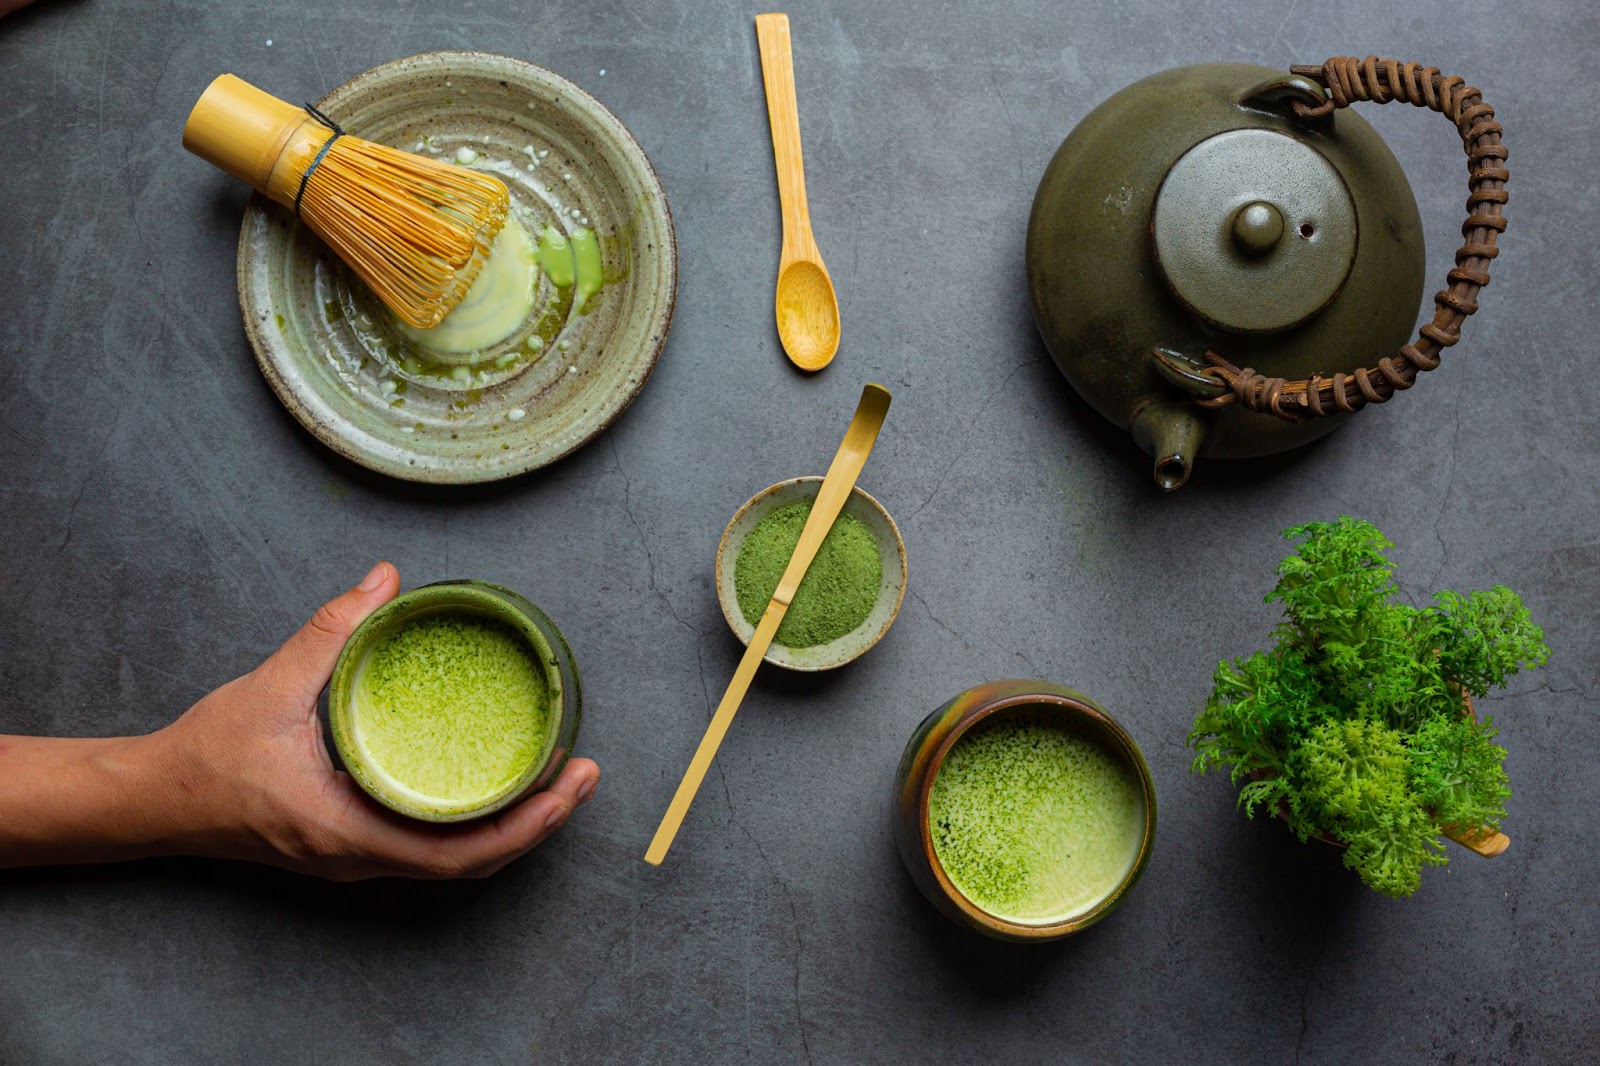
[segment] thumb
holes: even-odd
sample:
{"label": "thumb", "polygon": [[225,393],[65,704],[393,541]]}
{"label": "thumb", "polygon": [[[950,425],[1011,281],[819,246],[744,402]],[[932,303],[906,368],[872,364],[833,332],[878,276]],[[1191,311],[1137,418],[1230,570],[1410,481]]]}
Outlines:
{"label": "thumb", "polygon": [[391,563],[379,562],[358,585],[319,607],[310,619],[265,661],[261,669],[268,681],[280,690],[308,700],[315,700],[330,678],[339,653],[355,629],[375,610],[395,597],[398,591],[399,575]]}

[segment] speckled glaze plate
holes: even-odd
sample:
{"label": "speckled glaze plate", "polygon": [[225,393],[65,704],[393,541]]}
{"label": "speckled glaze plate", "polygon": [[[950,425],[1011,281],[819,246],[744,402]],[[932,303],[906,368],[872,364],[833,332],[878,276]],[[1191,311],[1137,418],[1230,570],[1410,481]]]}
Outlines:
{"label": "speckled glaze plate", "polygon": [[559,290],[541,275],[534,311],[509,338],[471,357],[469,365],[429,353],[400,334],[388,309],[290,212],[256,195],[246,209],[238,255],[238,285],[244,324],[262,372],[282,402],[311,433],[337,452],[368,468],[403,479],[437,483],[484,482],[534,470],[570,453],[607,427],[634,399],[655,365],[671,324],[676,288],[676,242],[664,192],[645,154],[620,122],[598,102],[562,77],[520,60],[477,52],[436,52],[400,59],[369,70],[331,92],[317,105],[353,135],[452,161],[463,147],[472,166],[502,177],[510,189],[513,211],[530,233],[588,227],[599,241],[604,285],[579,310],[570,287]]}

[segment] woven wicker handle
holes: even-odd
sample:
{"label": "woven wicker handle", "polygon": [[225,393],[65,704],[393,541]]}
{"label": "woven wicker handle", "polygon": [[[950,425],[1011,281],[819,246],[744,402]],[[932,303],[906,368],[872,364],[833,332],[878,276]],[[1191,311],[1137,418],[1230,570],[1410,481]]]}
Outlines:
{"label": "woven wicker handle", "polygon": [[1297,380],[1269,377],[1249,368],[1239,368],[1214,351],[1206,351],[1206,374],[1229,390],[1223,394],[1194,401],[1207,408],[1236,404],[1292,422],[1358,410],[1370,403],[1382,403],[1414,384],[1418,374],[1439,366],[1441,350],[1458,342],[1463,321],[1477,310],[1477,293],[1490,282],[1488,266],[1498,253],[1497,238],[1506,229],[1507,150],[1501,142],[1502,127],[1494,119],[1494,110],[1459,77],[1444,77],[1437,68],[1368,56],[1364,61],[1349,57],[1333,57],[1320,66],[1293,66],[1290,71],[1324,84],[1330,96],[1315,108],[1297,100],[1291,105],[1301,118],[1319,118],[1361,99],[1383,104],[1395,99],[1442,113],[1458,127],[1468,160],[1469,178],[1462,246],[1457,250],[1446,288],[1435,295],[1436,312],[1431,322],[1420,326],[1416,342],[1402,346],[1397,356],[1385,357],[1374,368]]}

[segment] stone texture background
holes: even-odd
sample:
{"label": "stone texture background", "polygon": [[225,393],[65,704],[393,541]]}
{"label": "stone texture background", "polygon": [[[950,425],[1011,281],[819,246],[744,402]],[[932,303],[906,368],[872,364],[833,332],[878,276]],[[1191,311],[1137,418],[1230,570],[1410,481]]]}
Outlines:
{"label": "stone texture background", "polygon": [[[318,604],[386,556],[410,584],[473,575],[524,590],[561,622],[585,670],[587,710],[581,747],[607,774],[596,801],[536,854],[485,883],[328,885],[250,866],[180,861],[0,874],[0,1062],[534,1061],[1573,1062],[1600,1049],[1600,857],[1591,845],[1600,752],[1600,570],[1595,199],[1600,157],[1579,88],[1595,81],[1600,18],[1593,4],[1156,2],[791,4],[812,213],[841,295],[846,343],[829,371],[804,379],[782,360],[769,314],[779,223],[750,6],[732,3],[241,3],[45,0],[0,23],[0,448],[0,730],[85,735],[154,729],[267,653]],[[677,321],[654,379],[616,427],[555,468],[485,489],[440,492],[389,481],[337,460],[285,415],[256,371],[238,321],[231,263],[245,191],[178,149],[183,117],[210,76],[228,69],[298,101],[392,57],[447,47],[501,51],[546,65],[595,93],[629,125],[656,162],[674,211],[683,255]],[[1296,456],[1231,467],[1206,463],[1180,495],[1160,496],[1133,448],[1073,397],[1037,340],[1026,304],[1021,247],[1033,187],[1059,141],[1092,106],[1126,83],[1167,66],[1218,59],[1284,65],[1370,51],[1434,63],[1477,83],[1505,120],[1514,178],[1506,250],[1464,343],[1413,393]],[[1554,663],[1485,703],[1510,750],[1512,850],[1492,863],[1460,853],[1403,903],[1368,893],[1327,849],[1297,846],[1279,824],[1242,820],[1222,779],[1190,777],[1184,735],[1217,659],[1257,647],[1275,614],[1262,604],[1284,524],[1343,513],[1370,517],[1396,540],[1406,594],[1511,583],[1547,628]],[[885,813],[895,760],[916,721],[965,686],[1011,674],[1064,680],[1106,702],[1144,745],[1161,790],[1161,830],[1146,878],[1118,914],[1075,941],[1036,950],[980,942],[948,924],[915,894],[892,852]],[[717,535],[738,503],[775,479],[822,471],[866,379],[894,389],[896,405],[862,482],[899,517],[910,551],[911,593],[889,639],[855,666],[820,678],[760,677],[665,868],[638,859],[737,657],[710,584]],[[1435,281],[1457,239],[1464,184],[1458,142],[1436,115],[1370,111],[1419,191]]]}

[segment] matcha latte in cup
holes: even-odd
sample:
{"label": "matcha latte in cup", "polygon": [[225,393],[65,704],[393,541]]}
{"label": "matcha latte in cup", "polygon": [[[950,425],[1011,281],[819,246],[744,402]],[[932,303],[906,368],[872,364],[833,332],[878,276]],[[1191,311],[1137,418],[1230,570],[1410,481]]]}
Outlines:
{"label": "matcha latte in cup", "polygon": [[968,927],[997,938],[1016,941],[1052,940],[1079,931],[1105,916],[1121,901],[1142,873],[1153,842],[1157,803],[1148,766],[1133,739],[1101,706],[1076,691],[1042,680],[997,681],[968,690],[935,711],[914,732],[901,760],[895,782],[894,829],[901,856],[916,885],[943,913]]}
{"label": "matcha latte in cup", "polygon": [[581,714],[581,690],[575,659],[556,625],[530,601],[504,588],[479,581],[446,581],[405,592],[372,614],[353,634],[340,654],[330,685],[329,718],[336,749],[347,770],[371,797],[401,814],[433,822],[463,821],[496,812],[552,781],[572,752]]}

